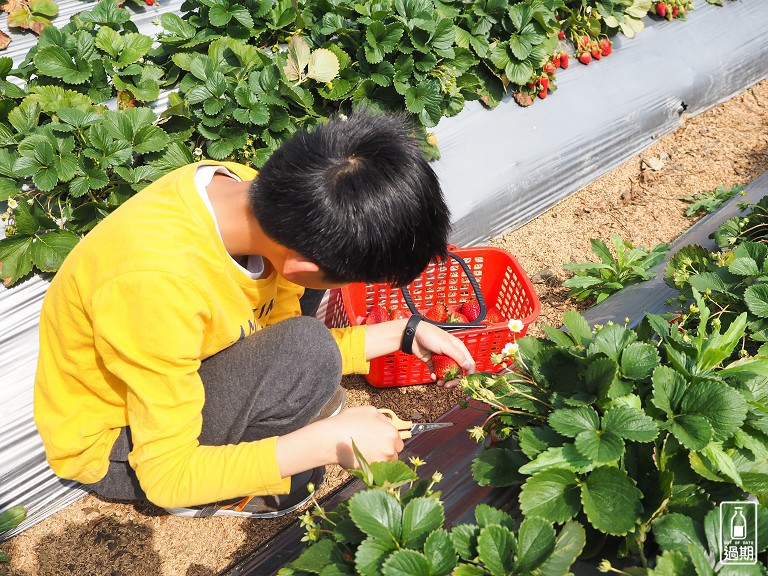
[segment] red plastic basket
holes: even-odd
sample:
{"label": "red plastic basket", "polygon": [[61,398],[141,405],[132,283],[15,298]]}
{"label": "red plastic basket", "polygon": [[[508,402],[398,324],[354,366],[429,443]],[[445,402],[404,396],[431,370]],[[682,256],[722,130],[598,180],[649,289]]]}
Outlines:
{"label": "red plastic basket", "polygon": [[[449,250],[463,259],[478,282],[487,305],[496,307],[505,319],[521,319],[524,326],[522,333],[516,333],[514,337],[521,337],[540,312],[540,303],[531,282],[515,257],[502,249],[486,246],[462,248],[450,246]],[[455,260],[433,262],[409,287],[410,295],[417,309],[423,312],[439,301],[447,306],[459,304],[473,296],[474,291],[467,276]],[[408,309],[400,289],[386,284],[354,283],[341,289],[342,299],[348,325],[361,325],[371,307],[382,306],[390,311],[399,308]],[[425,364],[412,355],[398,351],[372,360],[367,380],[373,386],[383,388],[419,384],[431,382],[430,374]],[[494,372],[498,368],[489,360],[492,353],[501,351],[505,344],[514,340],[506,322],[491,325],[457,330],[451,332],[463,341],[475,360],[478,371]]]}

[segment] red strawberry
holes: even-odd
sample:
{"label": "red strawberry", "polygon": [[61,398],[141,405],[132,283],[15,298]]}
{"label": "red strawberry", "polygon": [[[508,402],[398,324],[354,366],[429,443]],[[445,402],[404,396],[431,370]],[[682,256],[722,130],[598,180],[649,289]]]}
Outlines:
{"label": "red strawberry", "polygon": [[677,18],[679,10],[679,8],[676,4],[672,9],[672,19]]}
{"label": "red strawberry", "polygon": [[468,323],[469,321],[465,315],[460,312],[456,311],[457,312],[451,312],[448,316],[448,323]]}
{"label": "red strawberry", "polygon": [[439,381],[450,381],[462,375],[462,369],[453,359],[448,356],[437,354],[433,354],[431,359],[432,361],[433,372]]}
{"label": "red strawberry", "polygon": [[659,16],[663,18],[666,17],[666,10],[667,8],[665,3],[664,2],[660,2],[656,4],[656,12]]}
{"label": "red strawberry", "polygon": [[527,89],[528,88],[531,89],[535,87],[535,84],[530,82],[526,84]]}
{"label": "red strawberry", "polygon": [[565,32],[562,30],[561,29],[558,33],[558,38],[559,40],[563,40],[565,37]]}
{"label": "red strawberry", "polygon": [[555,53],[552,60],[552,64],[555,68],[559,68],[560,66],[561,61],[559,53]]}
{"label": "red strawberry", "polygon": [[589,35],[585,34],[586,35],[583,35],[580,41],[580,46],[584,49],[588,49],[591,43],[591,39],[590,39]]}
{"label": "red strawberry", "polygon": [[496,307],[490,306],[487,310],[486,316],[484,322],[490,325],[504,322],[506,319],[502,315]]}
{"label": "red strawberry", "polygon": [[548,94],[548,90],[546,89],[542,89],[537,94],[540,99],[544,99],[546,98]]}
{"label": "red strawberry", "polygon": [[562,52],[560,56],[560,67],[563,69],[567,69],[569,64],[569,58],[567,53],[563,52]]}
{"label": "red strawberry", "polygon": [[[538,83],[542,91],[546,92],[548,90],[549,84],[549,80],[548,76],[544,75],[539,79]],[[541,93],[540,91],[539,96]]]}
{"label": "red strawberry", "polygon": [[370,325],[379,323],[384,322],[390,319],[387,311],[384,307],[380,306],[374,306],[368,313],[365,320],[365,325]]}
{"label": "red strawberry", "polygon": [[469,321],[473,321],[479,316],[480,312],[480,306],[476,298],[472,297],[461,305],[460,311]]}
{"label": "red strawberry", "polygon": [[544,65],[543,69],[546,73],[551,74],[555,74],[556,67],[555,66],[553,62],[548,62]]}
{"label": "red strawberry", "polygon": [[146,5],[153,6],[155,2],[155,0],[145,0]]}
{"label": "red strawberry", "polygon": [[609,56],[612,52],[612,46],[610,41],[606,37],[600,41],[599,45],[601,52],[603,56]]}
{"label": "red strawberry", "polygon": [[599,49],[593,49],[591,53],[592,58],[596,60],[600,60],[602,57],[602,55]]}
{"label": "red strawberry", "polygon": [[427,319],[438,322],[446,322],[448,314],[445,304],[441,302],[437,302],[436,304],[426,311],[424,315]]}
{"label": "red strawberry", "polygon": [[412,315],[410,311],[402,308],[399,308],[392,311],[390,316],[392,320],[403,319],[407,319]]}
{"label": "red strawberry", "polygon": [[590,53],[586,51],[584,51],[579,55],[578,59],[581,63],[586,65],[590,63],[592,59],[592,57]]}

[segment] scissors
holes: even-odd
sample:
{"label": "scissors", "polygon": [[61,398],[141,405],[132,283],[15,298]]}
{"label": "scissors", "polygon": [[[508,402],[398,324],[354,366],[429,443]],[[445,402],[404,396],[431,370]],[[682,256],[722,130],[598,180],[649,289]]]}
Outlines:
{"label": "scissors", "polygon": [[380,408],[379,412],[390,418],[393,424],[399,432],[401,439],[406,439],[410,438],[414,435],[424,432],[452,426],[454,422],[441,422],[419,423],[414,423],[411,421],[400,419],[391,409]]}

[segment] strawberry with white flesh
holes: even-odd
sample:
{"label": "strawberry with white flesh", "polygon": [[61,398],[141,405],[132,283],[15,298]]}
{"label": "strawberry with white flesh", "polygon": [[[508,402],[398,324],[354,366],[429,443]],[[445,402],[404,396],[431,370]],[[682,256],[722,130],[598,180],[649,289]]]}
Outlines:
{"label": "strawberry with white flesh", "polygon": [[435,375],[438,381],[446,382],[453,380],[462,376],[463,372],[462,368],[449,356],[438,354],[433,354],[431,359],[432,363],[432,371]]}
{"label": "strawberry with white flesh", "polygon": [[368,325],[376,324],[390,320],[389,314],[385,308],[381,306],[374,306],[368,313],[365,320],[365,324]]}

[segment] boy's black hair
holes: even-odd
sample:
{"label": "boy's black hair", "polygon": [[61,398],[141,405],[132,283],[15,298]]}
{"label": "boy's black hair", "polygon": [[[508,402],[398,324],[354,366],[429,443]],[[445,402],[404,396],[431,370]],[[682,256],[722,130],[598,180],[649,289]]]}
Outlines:
{"label": "boy's black hair", "polygon": [[355,282],[388,282],[398,285],[407,284],[420,274],[432,259],[445,256],[450,225],[450,215],[437,178],[423,154],[413,129],[404,116],[357,112],[347,117],[333,117],[311,131],[298,132],[270,157],[250,187],[250,206],[264,232],[276,242],[299,253],[319,266],[328,281],[340,283]]}

